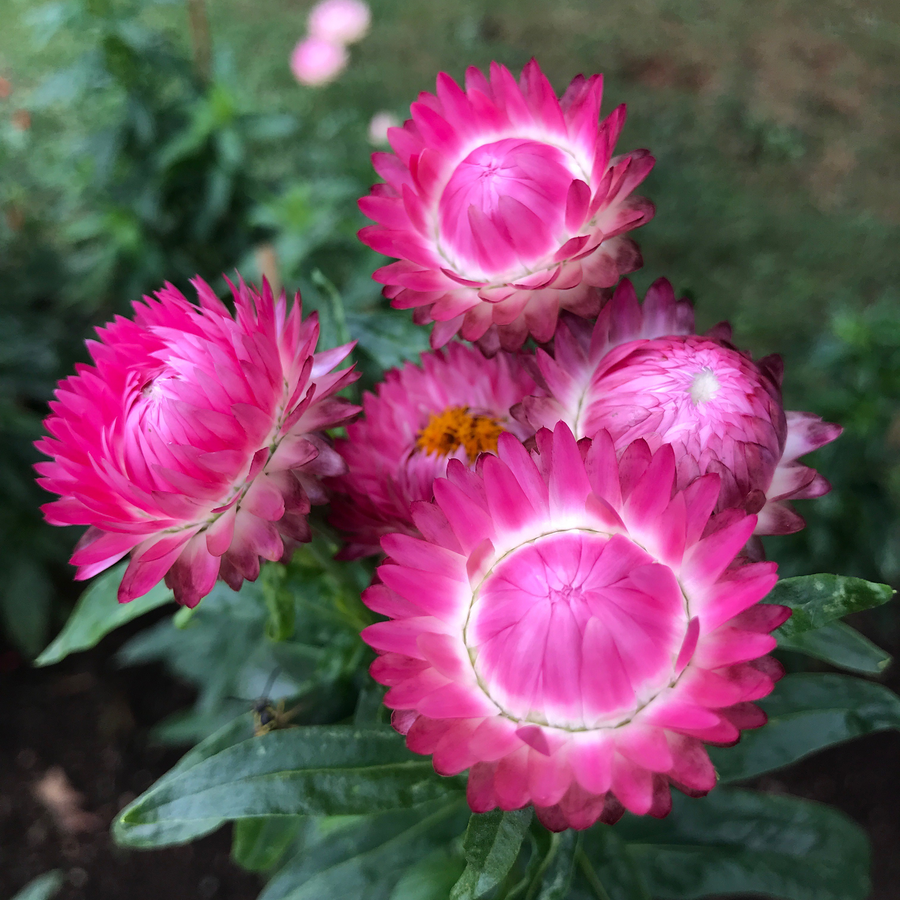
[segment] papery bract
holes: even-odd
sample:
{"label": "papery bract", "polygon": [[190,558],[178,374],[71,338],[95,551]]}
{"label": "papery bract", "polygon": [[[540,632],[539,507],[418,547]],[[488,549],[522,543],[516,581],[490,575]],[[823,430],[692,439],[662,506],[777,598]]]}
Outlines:
{"label": "papery bract", "polygon": [[652,169],[653,158],[642,149],[614,158],[613,149],[626,116],[622,105],[599,123],[602,76],[576,77],[560,101],[535,61],[526,66],[518,83],[506,68],[493,62],[488,79],[476,68],[467,69],[465,92],[445,73],[438,75],[436,95],[423,93],[411,108],[412,119],[388,134],[395,153],[374,153],[374,168],[385,181],[359,202],[363,212],[379,224],[362,229],[359,238],[375,250],[400,259],[374,273],[396,308],[416,308],[415,319],[420,323],[435,321],[431,345],[440,346],[458,331],[465,340],[481,340],[486,350],[519,348],[530,333],[539,341],[551,340],[560,308],[585,316],[596,316],[602,300],[595,287],[608,287],[641,264],[638,249],[624,234],[650,219],[653,205],[632,193]]}
{"label": "papery bract", "polygon": [[642,306],[629,280],[624,279],[602,311],[594,327],[571,316],[560,326],[554,340],[553,355],[539,349],[535,358],[550,395],[525,399],[516,414],[533,428],[552,426],[564,420],[579,438],[607,429],[621,452],[634,439],[645,438],[653,449],[663,441],[675,446],[679,487],[685,487],[700,474],[719,473],[723,483],[718,509],[739,505],[758,515],[756,534],[781,534],[799,530],[805,523],[786,501],[818,497],[830,490],[828,482],[814,470],[796,461],[798,457],[838,437],[842,429],[810,413],[783,410],[781,393],[782,365],[779,356],[770,356],[756,362],[731,344],[731,328],[724,322],[704,336],[695,335],[693,310],[687,300],[676,300],[671,284],[663,278],[652,284]]}
{"label": "papery bract", "polygon": [[351,558],[380,552],[380,537],[392,531],[418,535],[410,510],[412,502],[432,499],[434,478],[444,475],[450,458],[471,465],[481,450],[494,451],[499,434],[508,430],[523,440],[534,431],[511,417],[508,410],[538,388],[517,357],[502,352],[487,360],[478,350],[455,341],[441,350],[422,354],[421,367],[410,363],[387,373],[374,394],[367,393],[363,400],[365,416],[347,427],[348,438],[335,445],[348,464],[348,473],[331,482],[336,494],[332,503],[332,523],[343,531],[349,543],[342,555]]}
{"label": "papery bract", "polygon": [[42,507],[51,525],[90,525],[72,557],[79,580],[91,577],[132,552],[119,592],[119,600],[126,602],[150,590],[164,576],[179,602],[194,607],[220,576],[233,588],[258,576],[260,559],[277,560],[311,535],[306,517],[311,504],[327,500],[320,478],[340,474],[345,465],[321,432],[348,420],[359,408],[333,395],[359,377],[352,369],[331,371],[350,351],[352,344],[315,354],[319,328],[315,314],[302,321],[299,294],[290,308],[283,294],[276,302],[266,283],[261,294],[242,282],[232,288],[236,310],[234,317],[201,278],[193,280],[201,305],[196,307],[171,285],[134,305],[134,320],[119,317],[98,330],[99,342],[87,342],[95,365],[78,365],[76,375],[60,382],[45,426],[50,435],[36,445],[53,460],[37,464],[41,485],[61,498]]}
{"label": "papery bract", "polygon": [[535,806],[539,819],[553,831],[615,821],[625,811],[662,816],[671,808],[670,784],[694,796],[708,792],[717,780],[703,743],[732,744],[743,730],[764,724],[765,714],[752,702],[768,694],[782,669],[767,655],[777,643],[769,633],[790,615],[785,607],[758,604],[776,582],[774,563],[741,563],[736,556],[752,532],[756,518],[735,509],[711,518],[719,488],[717,475],[700,476],[686,491],[675,491],[675,455],[669,444],[652,453],[644,441],[636,441],[619,458],[606,432],[578,444],[564,423],[552,433],[543,428],[536,436],[539,453],[530,454],[512,434],[500,435],[497,455],[483,454],[474,472],[452,460],[445,479],[435,481],[435,502],[418,504],[414,512],[424,539],[389,534],[382,542],[390,560],[378,569],[379,581],[363,594],[367,606],[390,619],[367,628],[362,636],[380,655],[370,669],[375,679],[391,688],[384,699],[412,751],[432,755],[436,771],[449,776],[469,769],[468,798],[474,812]]}
{"label": "papery bract", "polygon": [[324,85],[334,80],[346,66],[349,59],[348,52],[342,44],[316,37],[309,37],[298,42],[293,51],[290,60],[291,69],[296,79],[302,84],[313,87]]}
{"label": "papery bract", "polygon": [[311,9],[308,19],[309,34],[313,37],[333,43],[345,45],[361,40],[367,34],[371,20],[371,14],[368,5],[360,0],[322,0]]}

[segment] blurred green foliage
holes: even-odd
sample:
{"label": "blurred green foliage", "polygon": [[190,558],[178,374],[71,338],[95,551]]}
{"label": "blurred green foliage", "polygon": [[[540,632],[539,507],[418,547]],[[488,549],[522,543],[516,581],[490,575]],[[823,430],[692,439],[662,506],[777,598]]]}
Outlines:
{"label": "blurred green foliage", "polygon": [[637,235],[647,263],[636,279],[640,288],[664,274],[695,300],[702,327],[729,317],[741,347],[786,355],[786,402],[845,424],[845,436],[817,454],[816,464],[835,486],[830,496],[802,505],[808,529],[769,544],[786,574],[828,569],[894,583],[900,576],[898,524],[898,265],[900,206],[885,185],[896,182],[900,134],[891,87],[900,79],[899,33],[890,0],[873,0],[863,8],[828,0],[812,9],[805,0],[763,0],[759,3],[646,0],[601,5],[588,0],[470,0],[432,4],[427,18],[416,0],[375,0],[370,37],[352,48],[350,67],[336,83],[314,91],[295,84],[286,61],[303,30],[309,2],[224,0],[208,5],[208,29],[195,19],[204,4],[179,0],[0,0],[0,163],[0,504],[1,617],[12,639],[31,655],[45,643],[49,621],[64,617],[53,597],[70,593],[66,554],[77,535],[43,525],[36,507],[47,498],[32,483],[33,442],[55,381],[86,356],[82,341],[98,325],[168,279],[183,289],[195,273],[214,283],[237,266],[247,279],[266,275],[303,294],[305,306],[320,309],[326,345],[354,337],[365,384],[426,346],[426,334],[405,313],[388,310],[370,276],[380,259],[357,242],[354,233],[364,222],[354,203],[373,179],[365,130],[372,113],[385,108],[403,116],[419,90],[433,89],[435,74],[499,60],[517,69],[534,54],[560,91],[577,71],[606,72],[606,110],[627,101],[630,115],[620,147],[650,146],[659,161],[644,190],[657,203],[658,216]]}

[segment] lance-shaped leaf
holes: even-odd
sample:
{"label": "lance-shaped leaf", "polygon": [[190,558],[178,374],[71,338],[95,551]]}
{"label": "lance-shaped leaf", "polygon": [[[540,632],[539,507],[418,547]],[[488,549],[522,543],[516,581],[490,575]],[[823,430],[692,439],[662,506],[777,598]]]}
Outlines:
{"label": "lance-shaped leaf", "polygon": [[[122,845],[149,848],[184,843],[206,835],[220,827],[226,820],[220,816],[212,816],[202,819],[167,820],[122,826],[121,820],[127,808],[112,823],[112,833],[115,840]],[[215,756],[227,748],[246,740],[254,733],[251,718],[249,714],[236,718],[193,748],[149,790],[163,787],[194,767]]]}
{"label": "lance-shaped leaf", "polygon": [[581,847],[581,836],[579,832],[568,830],[561,833],[553,835],[549,852],[539,871],[541,882],[540,890],[536,896],[536,900],[563,900],[568,896],[575,869],[576,857]]}
{"label": "lance-shaped leaf", "polygon": [[532,807],[506,812],[499,810],[471,816],[465,837],[466,868],[450,894],[450,900],[474,900],[484,896],[504,880],[516,861],[533,815]]}
{"label": "lance-shaped leaf", "polygon": [[114,834],[119,843],[130,846],[159,846],[173,842],[168,834],[181,835],[196,822],[208,830],[210,821],[274,815],[360,815],[413,807],[460,791],[460,781],[435,774],[430,761],[409,753],[400,737],[390,727],[360,728],[336,725],[295,728],[277,731],[237,743],[178,772],[167,775],[123,811],[114,824]]}
{"label": "lance-shaped leaf", "polygon": [[391,892],[389,900],[446,900],[465,867],[465,859],[459,841],[452,842],[419,859],[407,868]]}
{"label": "lance-shaped leaf", "polygon": [[813,658],[818,659],[838,668],[869,675],[880,675],[891,664],[892,656],[844,622],[833,622],[818,629],[796,633],[789,637],[782,635],[778,637],[780,648],[802,653]]}
{"label": "lance-shaped leaf", "polygon": [[798,799],[719,787],[701,801],[675,795],[673,812],[663,821],[628,816],[615,826],[620,837],[627,842],[655,899],[662,900],[691,900],[712,895],[759,894],[785,900],[865,900],[869,893],[869,846],[864,832],[842,813],[823,805]]}
{"label": "lance-shaped leaf", "polygon": [[584,833],[582,846],[576,857],[577,866],[573,900],[589,898],[607,897],[611,900],[651,900],[651,896],[640,869],[628,846],[619,837],[615,828],[600,825],[592,828]]}
{"label": "lance-shaped leaf", "polygon": [[231,855],[233,860],[244,869],[255,872],[264,872],[275,867],[291,846],[308,831],[311,821],[308,817],[294,816],[278,816],[240,819],[235,822],[233,834]]}
{"label": "lance-shaped leaf", "polygon": [[35,661],[35,666],[44,666],[56,663],[72,653],[93,647],[105,636],[120,626],[160,606],[173,602],[173,593],[161,583],[142,596],[128,603],[118,603],[117,591],[126,567],[124,562],[106,572],[93,581],[80,597],[62,631]]}
{"label": "lance-shaped leaf", "polygon": [[15,895],[11,900],[49,900],[59,892],[65,883],[65,879],[63,873],[57,870],[53,870],[36,878]]}
{"label": "lance-shaped leaf", "polygon": [[835,674],[797,674],[787,676],[778,683],[772,695],[759,702],[769,717],[767,725],[760,729],[744,732],[739,743],[731,748],[708,748],[721,782],[737,781],[785,766],[818,750],[868,733],[900,727],[900,698],[885,686],[854,677]]}
{"label": "lance-shaped leaf", "polygon": [[766,598],[766,602],[788,606],[793,610],[791,617],[775,633],[777,637],[791,638],[795,635],[823,627],[849,614],[879,606],[890,600],[894,592],[890,586],[866,581],[861,579],[829,574],[817,574],[780,580]]}
{"label": "lance-shaped leaf", "polygon": [[368,900],[386,900],[409,866],[460,833],[465,822],[466,808],[462,795],[413,809],[360,817],[343,823],[339,820],[330,822],[328,830],[318,841],[307,845],[275,875],[258,900],[322,900],[326,898],[364,898]]}

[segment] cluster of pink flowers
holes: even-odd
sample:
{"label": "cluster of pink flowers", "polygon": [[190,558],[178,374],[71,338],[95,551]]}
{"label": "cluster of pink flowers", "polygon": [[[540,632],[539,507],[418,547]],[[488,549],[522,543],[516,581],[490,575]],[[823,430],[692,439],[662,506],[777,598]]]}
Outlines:
{"label": "cluster of pink flowers", "polygon": [[[396,307],[413,308],[417,323],[433,322],[432,351],[386,376],[359,409],[336,395],[357,377],[351,369],[333,371],[350,347],[316,353],[316,319],[242,284],[234,289],[236,317],[198,279],[199,309],[170,287],[105,328],[90,349],[95,363],[60,385],[41,449],[53,459],[39,466],[45,487],[61,496],[45,508],[50,522],[90,526],[72,560],[86,578],[132,553],[119,597],[128,601],[164,576],[180,602],[194,605],[220,576],[234,588],[309,536],[309,504],[331,501],[331,522],[345,536],[344,558],[385,554],[364,601],[382,620],[362,634],[378,655],[371,670],[411,751],[431,755],[439,774],[469,772],[468,795],[473,811],[534,806],[541,821],[554,831],[614,821],[624,813],[666,815],[672,785],[691,795],[705,794],[717,781],[704,744],[729,744],[766,719],[756,704],[780,676],[771,633],[790,611],[761,601],[776,583],[775,563],[763,562],[759,535],[788,533],[804,526],[789,501],[820,496],[829,484],[798,458],[837,437],[841,430],[810,413],[784,412],[779,358],[756,360],[733,345],[727,325],[697,335],[691,306],[660,278],[640,301],[626,274],[642,262],[629,232],[651,218],[652,204],[632,193],[654,164],[646,150],[613,155],[625,110],[599,120],[602,79],[577,77],[559,100],[534,61],[517,81],[505,67],[467,71],[465,90],[445,75],[412,106],[412,119],[387,133],[394,151],[372,157],[384,180],[359,205],[377,224],[361,231],[362,241],[400,259],[375,273]],[[344,422],[347,436],[333,443],[326,431]]]}
{"label": "cluster of pink flowers", "polygon": [[321,86],[334,80],[346,66],[349,60],[347,46],[362,39],[368,31],[372,19],[368,5],[362,0],[320,0],[310,12],[308,19],[308,35],[297,43],[291,55],[290,63],[293,74],[300,83],[309,86]]}

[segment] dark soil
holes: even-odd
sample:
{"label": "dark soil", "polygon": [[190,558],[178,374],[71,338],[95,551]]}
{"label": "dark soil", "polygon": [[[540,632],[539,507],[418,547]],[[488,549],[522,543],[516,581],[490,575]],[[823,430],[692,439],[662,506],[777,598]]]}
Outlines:
{"label": "dark soil", "polygon": [[[260,882],[230,863],[230,828],[185,846],[155,851],[127,851],[113,846],[107,827],[117,812],[172,766],[180,753],[149,746],[146,737],[151,725],[192,701],[191,691],[154,666],[119,669],[112,658],[116,649],[137,625],[109,637],[96,650],[73,657],[48,670],[31,670],[12,650],[0,648],[0,833],[0,898],[8,899],[32,879],[52,869],[62,870],[67,880],[58,900],[248,900],[258,895]],[[880,733],[820,753],[782,773],[762,779],[758,787],[775,792],[785,792],[838,806],[869,832],[873,846],[873,900],[899,900],[900,889],[900,733]],[[49,772],[58,778],[59,770],[83,798],[75,832],[68,831],[36,796],[37,785]],[[897,670],[890,679],[896,689],[900,680]]]}
{"label": "dark soil", "polygon": [[[189,845],[156,851],[130,851],[115,847],[107,830],[116,813],[169,769],[182,753],[147,745],[147,730],[162,718],[192,702],[192,692],[153,665],[120,670],[111,657],[132,628],[112,636],[91,652],[80,654],[46,670],[34,670],[20,663],[13,651],[0,649],[0,898],[7,900],[32,879],[54,868],[63,871],[67,881],[57,900],[249,900],[259,894],[260,882],[230,862],[230,828]],[[50,772],[51,784],[58,783],[60,770],[72,788],[84,797],[80,808],[89,815],[74,814],[68,828],[37,798],[38,785]]]}

